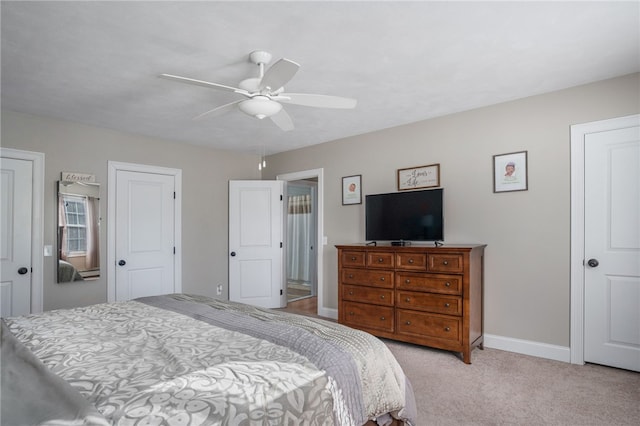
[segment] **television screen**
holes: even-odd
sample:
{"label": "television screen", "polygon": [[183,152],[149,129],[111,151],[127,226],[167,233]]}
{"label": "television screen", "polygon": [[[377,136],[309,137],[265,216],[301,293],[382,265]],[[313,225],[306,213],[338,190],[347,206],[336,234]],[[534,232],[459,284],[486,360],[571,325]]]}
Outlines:
{"label": "television screen", "polygon": [[366,241],[440,241],[444,239],[443,232],[443,188],[438,189],[367,195],[365,199],[366,225]]}

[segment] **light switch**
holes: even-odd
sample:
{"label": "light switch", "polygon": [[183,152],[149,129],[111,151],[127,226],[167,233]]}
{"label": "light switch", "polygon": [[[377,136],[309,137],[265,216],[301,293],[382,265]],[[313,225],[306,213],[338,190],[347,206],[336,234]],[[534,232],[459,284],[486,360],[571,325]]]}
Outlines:
{"label": "light switch", "polygon": [[328,243],[328,238],[327,236],[323,236],[323,245],[327,245]]}
{"label": "light switch", "polygon": [[50,245],[45,245],[44,248],[44,256],[47,257],[51,257],[52,255],[52,246]]}

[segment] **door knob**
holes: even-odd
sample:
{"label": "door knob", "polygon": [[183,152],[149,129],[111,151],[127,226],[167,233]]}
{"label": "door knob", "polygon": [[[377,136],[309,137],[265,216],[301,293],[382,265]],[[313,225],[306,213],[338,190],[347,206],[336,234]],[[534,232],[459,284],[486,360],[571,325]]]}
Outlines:
{"label": "door knob", "polygon": [[19,273],[17,274],[23,275],[27,273],[28,272],[28,268],[24,267],[20,267],[22,268],[19,268],[17,272]]}
{"label": "door knob", "polygon": [[229,254],[233,257],[237,256],[236,255],[236,252],[234,251],[233,251]]}
{"label": "door knob", "polygon": [[120,261],[119,259],[118,265],[123,266],[126,264],[126,261],[122,259]]}
{"label": "door knob", "polygon": [[599,264],[599,261],[597,259],[593,258],[591,259],[589,259],[587,263],[588,265],[588,266],[596,268]]}

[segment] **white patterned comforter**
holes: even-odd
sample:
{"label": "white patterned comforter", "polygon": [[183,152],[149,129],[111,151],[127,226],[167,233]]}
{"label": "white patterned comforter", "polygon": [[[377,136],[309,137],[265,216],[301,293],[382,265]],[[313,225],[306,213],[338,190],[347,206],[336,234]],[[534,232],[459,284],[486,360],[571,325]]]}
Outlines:
{"label": "white patterned comforter", "polygon": [[[381,425],[395,418],[415,426],[415,405],[411,388],[401,369],[384,344],[373,336],[330,322],[191,295],[168,295],[5,319],[10,334],[2,327],[2,419],[8,420],[34,416],[27,424],[203,425],[361,425],[376,418]],[[21,392],[33,393],[39,390],[42,395],[34,404],[56,407],[56,411],[30,409]],[[61,377],[66,383],[58,384],[61,391],[43,392],[43,384]],[[65,412],[60,407],[74,397],[74,391],[82,395],[79,407],[73,405]],[[31,352],[22,358],[8,352],[13,345],[20,351],[22,344]],[[37,377],[35,385],[20,382],[31,376]],[[31,371],[41,362],[46,368],[36,374]],[[63,403],[54,399],[65,395]],[[58,377],[45,377],[52,372]],[[34,354],[39,361],[28,358]],[[14,357],[20,361],[9,364]]]}

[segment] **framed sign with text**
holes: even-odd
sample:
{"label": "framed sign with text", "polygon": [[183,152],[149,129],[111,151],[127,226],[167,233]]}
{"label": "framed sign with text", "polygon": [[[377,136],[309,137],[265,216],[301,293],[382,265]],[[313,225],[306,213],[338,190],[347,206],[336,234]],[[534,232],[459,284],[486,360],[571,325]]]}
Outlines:
{"label": "framed sign with text", "polygon": [[423,166],[400,169],[397,170],[397,178],[398,190],[409,190],[422,188],[439,187],[440,185],[440,164],[432,164]]}

